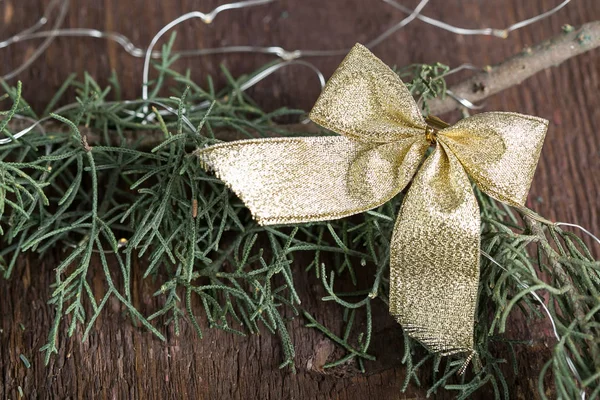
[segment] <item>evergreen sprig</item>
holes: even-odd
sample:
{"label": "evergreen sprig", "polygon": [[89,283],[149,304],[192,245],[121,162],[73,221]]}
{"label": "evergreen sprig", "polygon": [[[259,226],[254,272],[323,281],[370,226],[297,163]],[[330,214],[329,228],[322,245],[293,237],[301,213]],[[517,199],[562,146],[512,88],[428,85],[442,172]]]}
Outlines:
{"label": "evergreen sprig", "polygon": [[417,103],[426,115],[429,113],[429,108],[428,101],[434,98],[439,97],[443,98],[446,96],[447,88],[446,82],[444,78],[451,72],[450,67],[444,64],[438,62],[433,64],[413,64],[399,68],[394,67],[394,70],[404,82],[412,95],[417,99]]}
{"label": "evergreen sprig", "polygon": [[[69,337],[81,328],[86,341],[110,297],[114,297],[127,309],[133,321],[140,323],[164,341],[162,324],[171,325],[178,334],[183,320],[189,322],[201,338],[203,325],[242,335],[266,329],[281,338],[283,357],[281,367],[294,366],[294,349],[287,326],[288,319],[303,313],[309,327],[316,328],[339,346],[343,355],[323,366],[332,369],[355,361],[360,370],[377,355],[368,353],[373,332],[372,303],[387,300],[390,237],[403,194],[364,215],[328,222],[290,226],[259,227],[244,206],[218,179],[202,170],[192,153],[197,148],[219,142],[224,132],[243,137],[294,135],[275,123],[277,118],[303,115],[301,111],[282,108],[270,113],[263,112],[240,88],[256,74],[235,79],[224,69],[228,85],[217,91],[209,77],[204,88],[171,68],[176,58],[169,56],[173,40],[165,45],[149,100],[119,101],[119,83],[115,75],[104,90],[87,73],[81,82],[70,76],[41,117],[36,117],[21,97],[21,86],[4,88],[14,103],[0,122],[0,133],[13,138],[8,122],[18,114],[39,120],[52,119],[56,121],[0,147],[0,271],[7,280],[13,274],[17,259],[24,251],[42,256],[60,253],[51,300],[56,315],[44,347],[46,362],[57,349],[58,337],[66,322]],[[555,392],[562,398],[575,398],[585,390],[591,399],[599,397],[600,377],[600,266],[580,237],[524,209],[513,209],[498,203],[475,189],[482,213],[481,274],[476,331],[476,353],[465,374],[457,376],[470,355],[439,357],[405,335],[403,362],[407,369],[404,387],[421,384],[419,377],[430,375],[429,395],[443,388],[464,399],[483,386],[492,390],[496,399],[509,398],[505,364],[511,363],[516,374],[516,357],[508,361],[497,355],[504,348],[514,351],[528,345],[527,341],[506,338],[507,317],[519,312],[531,319],[547,319],[545,306],[560,338],[540,375],[540,395],[545,398],[544,376],[552,372]],[[344,324],[342,332],[325,326],[301,307],[294,275],[311,272],[327,294],[322,300],[338,304]],[[146,317],[132,304],[131,279],[135,260],[142,260],[143,276],[159,282],[162,307]],[[410,86],[426,105],[427,99],[445,93],[444,67],[437,65],[413,69]],[[77,102],[49,112],[73,88],[77,94]],[[93,274],[103,274],[106,286],[102,294],[90,285]],[[371,277],[367,283],[357,280],[356,270]],[[349,292],[339,289],[339,280],[356,288]],[[298,269],[306,258],[310,259],[303,270]],[[170,89],[172,97],[158,95]],[[544,308],[537,300],[547,298]]]}

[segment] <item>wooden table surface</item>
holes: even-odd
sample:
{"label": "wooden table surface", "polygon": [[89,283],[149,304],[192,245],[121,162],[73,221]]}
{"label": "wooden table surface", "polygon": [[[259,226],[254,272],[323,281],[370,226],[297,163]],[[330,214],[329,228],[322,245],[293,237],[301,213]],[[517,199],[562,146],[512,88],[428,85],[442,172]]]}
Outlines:
{"label": "wooden table surface", "polygon": [[[375,332],[371,351],[379,360],[368,364],[366,375],[340,371],[325,372],[320,368],[332,349],[331,343],[313,330],[304,328],[300,318],[291,323],[297,354],[298,374],[276,368],[281,360],[278,339],[268,334],[243,338],[218,331],[208,331],[201,341],[187,325],[178,338],[169,331],[167,344],[132,326],[116,302],[99,320],[88,342],[82,345],[77,338],[65,339],[66,328],[61,332],[60,351],[45,368],[39,349],[45,342],[53,311],[46,303],[52,278],[53,260],[39,261],[33,257],[21,259],[11,281],[0,281],[0,398],[17,399],[19,386],[27,398],[128,398],[295,399],[321,398],[352,399],[376,398],[381,399],[423,398],[425,391],[413,386],[404,394],[399,391],[404,375],[400,330],[380,303],[375,312]],[[579,224],[600,234],[600,51],[595,50],[548,70],[486,101],[486,110],[517,111],[551,120],[547,138],[527,205],[549,219]],[[378,0],[281,0],[274,3],[220,14],[211,26],[194,19],[178,27],[177,50],[239,44],[276,45],[289,49],[338,49],[369,41],[405,15]],[[492,64],[559,32],[564,24],[577,25],[600,18],[600,5],[597,0],[578,0],[547,19],[510,34],[507,40],[484,36],[458,36],[415,21],[374,49],[375,54],[391,65],[439,62],[454,66],[467,62],[480,66]],[[101,83],[106,83],[112,69],[119,73],[125,99],[141,96],[142,60],[128,55],[117,44],[96,38],[57,38],[40,59],[18,77],[24,84],[24,96],[36,109],[42,109],[70,73],[87,71]],[[122,32],[139,47],[145,47],[160,28],[183,13],[195,10],[208,11],[224,1],[210,0],[165,0],[158,2],[139,0],[71,0],[64,27],[81,27]],[[556,6],[559,0],[522,1],[518,0],[431,0],[423,14],[464,27],[504,27]],[[309,109],[320,91],[314,74],[302,67],[290,67],[261,82],[251,93],[266,110],[282,106]],[[262,55],[235,54],[181,59],[176,66],[182,70],[189,68],[199,83],[208,74],[223,82],[218,66],[223,63],[236,75],[250,72],[273,58]],[[537,397],[537,374],[553,340],[541,338],[531,348],[520,351],[520,375],[511,378],[510,391],[518,398]],[[48,1],[20,0],[0,0],[0,41],[37,21]],[[316,300],[323,295],[318,284],[298,270],[296,277],[303,305],[322,320],[331,323],[339,322],[339,310]],[[0,49],[0,76],[8,72],[30,55],[39,42],[35,41]],[[139,275],[132,280],[135,303],[148,312],[158,305]],[[309,59],[329,77],[342,56]],[[27,369],[18,357],[23,353],[33,364]],[[516,332],[526,338],[530,333],[526,326],[519,326]],[[417,1],[401,1],[414,8]],[[435,398],[452,398],[447,392]],[[599,256],[600,247],[592,250]]]}

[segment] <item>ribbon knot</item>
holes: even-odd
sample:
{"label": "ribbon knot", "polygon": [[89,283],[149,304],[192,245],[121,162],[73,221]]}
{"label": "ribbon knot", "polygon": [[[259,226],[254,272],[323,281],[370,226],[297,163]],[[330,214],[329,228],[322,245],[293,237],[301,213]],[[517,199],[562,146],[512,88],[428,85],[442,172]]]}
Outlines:
{"label": "ribbon knot", "polygon": [[426,128],[425,133],[425,137],[427,141],[431,144],[432,144],[436,143],[438,130],[428,125]]}
{"label": "ribbon knot", "polygon": [[[434,117],[424,118],[407,88],[394,72],[362,45],[357,44],[342,62],[325,87],[310,114],[312,121],[340,134],[335,136],[252,139],[214,145],[196,152],[204,167],[212,170],[241,198],[260,224],[287,224],[336,219],[363,212],[386,203],[412,182],[399,211],[390,243],[390,278],[389,311],[409,334],[435,351],[448,354],[473,350],[473,330],[479,278],[480,244],[480,212],[472,187],[472,182],[491,197],[515,206],[524,205],[541,150],[548,122],[541,118],[506,112],[482,113],[462,120],[451,126]],[[435,142],[436,147],[423,162],[427,149]]]}

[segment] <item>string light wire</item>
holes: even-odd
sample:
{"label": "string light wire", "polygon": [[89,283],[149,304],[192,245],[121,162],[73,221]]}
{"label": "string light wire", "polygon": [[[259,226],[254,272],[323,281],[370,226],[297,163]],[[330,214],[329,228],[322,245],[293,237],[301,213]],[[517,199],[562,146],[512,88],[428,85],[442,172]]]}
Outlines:
{"label": "string light wire", "polygon": [[[10,80],[25,70],[38,58],[44,53],[56,37],[55,30],[61,26],[66,16],[69,5],[69,1],[63,1],[60,5],[58,16],[52,30],[41,44],[25,62],[14,70],[3,76],[0,79],[5,80]],[[28,35],[35,30],[47,23],[48,19],[47,15],[49,15],[58,4],[57,1],[52,1],[42,17],[38,22],[31,27],[20,33],[24,35]]]}
{"label": "string light wire", "polygon": [[143,77],[142,99],[147,101],[148,95],[148,84],[149,66],[153,48],[161,37],[167,32],[177,25],[185,21],[198,18],[207,24],[212,23],[216,16],[223,11],[243,8],[270,3],[277,0],[247,0],[245,1],[225,4],[219,6],[207,14],[197,11],[190,12],[182,15],[161,28],[151,41],[144,58]]}
{"label": "string light wire", "polygon": [[[532,296],[540,305],[543,309],[551,323],[552,327],[553,333],[559,343],[562,339],[558,332],[556,324],[554,319],[542,298],[537,294],[536,290],[529,292]],[[567,355],[565,355],[566,360],[570,370],[581,384],[582,381],[580,375],[577,370],[573,363],[572,359]],[[503,266],[487,253],[480,249],[480,253],[486,258],[494,264],[503,270],[509,273],[508,269]],[[521,280],[518,276],[511,274],[511,275],[516,281],[519,286],[524,289],[528,289],[530,286]],[[585,391],[581,390],[580,393],[580,399],[585,400],[586,398]]]}
{"label": "string light wire", "polygon": [[599,245],[600,243],[600,239],[589,231],[581,226],[576,224],[560,222],[558,222],[554,225],[561,226],[565,226],[574,227],[579,229],[596,241]]}
{"label": "string light wire", "polygon": [[[37,31],[42,27],[46,25],[52,12],[57,5],[62,4],[62,7],[68,7],[68,0],[53,0],[49,4],[41,18],[31,27],[7,39],[0,42],[0,49],[24,41],[42,38],[48,38],[52,40],[57,37],[84,37],[105,39],[117,42],[129,55],[140,58],[145,57],[157,58],[161,56],[161,52],[145,50],[137,46],[126,36],[118,32],[103,31],[95,29],[80,28],[58,29],[62,22],[56,24],[53,30],[45,31]],[[568,4],[572,0],[565,0],[554,8],[536,16],[514,24],[504,29],[485,28],[481,29],[469,29],[456,27],[419,13],[428,1],[421,1],[414,10],[401,4],[394,0],[381,0],[386,3],[401,11],[409,14],[409,16],[382,33],[377,37],[369,42],[370,47],[374,47],[390,36],[399,29],[416,19],[459,35],[490,35],[506,38],[508,33],[539,21],[557,12]],[[226,46],[214,48],[194,49],[173,52],[177,55],[189,57],[215,54],[238,53],[256,53],[274,55],[286,61],[303,57],[317,57],[345,55],[349,48],[330,50],[287,50],[278,46],[270,46],[266,47],[247,45],[241,46]],[[200,18],[207,24],[211,23],[220,12],[254,6],[273,2],[278,0],[253,0],[224,4],[207,13],[195,12],[184,14],[160,30],[169,31],[168,25],[176,26],[180,19]],[[27,68],[43,51],[31,58],[27,62],[2,77],[5,81],[11,79]],[[50,43],[41,46],[47,47]]]}
{"label": "string light wire", "polygon": [[[441,29],[449,31],[458,35],[489,35],[503,38],[507,38],[510,32],[517,30],[546,18],[554,14],[570,3],[571,0],[565,0],[555,7],[547,11],[528,19],[513,24],[506,28],[502,29],[487,28],[479,29],[472,29],[457,27],[421,14],[417,15],[416,18],[426,23]],[[384,2],[405,13],[412,13],[412,9],[400,4],[395,0],[381,0]]]}
{"label": "string light wire", "polygon": [[[44,11],[42,17],[32,26],[3,41],[0,41],[0,49],[19,42],[40,38],[46,38],[36,50],[33,55],[17,68],[1,77],[4,81],[12,79],[29,67],[49,46],[55,37],[85,37],[111,40],[117,43],[130,55],[144,58],[142,99],[148,100],[149,59],[161,57],[161,53],[153,50],[159,39],[172,28],[189,19],[198,18],[207,24],[212,23],[216,17],[221,12],[271,3],[278,0],[247,0],[223,4],[206,13],[195,11],[184,14],[164,26],[153,38],[147,50],[136,47],[129,38],[118,32],[103,31],[95,29],[79,28],[59,29],[63,22],[69,5],[68,0],[52,0]],[[504,29],[495,29],[491,28],[477,29],[459,28],[421,14],[422,9],[428,4],[429,0],[421,0],[413,10],[393,0],[382,0],[383,2],[410,15],[395,24],[367,43],[367,47],[372,48],[380,44],[394,33],[416,19],[460,35],[490,35],[506,38],[510,32],[534,23],[556,13],[572,0],[565,0],[557,6],[534,17],[515,23]],[[226,46],[214,48],[185,50],[173,53],[180,56],[200,56],[212,54],[243,53],[257,53],[273,55],[285,61],[294,60],[303,57],[313,57],[336,56],[346,54],[349,49],[323,50],[296,50],[290,51],[278,46],[270,46],[266,47],[246,45],[247,46]],[[475,110],[483,108],[449,91],[448,95],[464,107]],[[60,5],[59,14],[52,30],[48,31],[38,31],[41,27],[45,26],[55,8]],[[147,115],[149,110],[144,106],[144,111]],[[318,71],[319,79],[323,75]]]}
{"label": "string light wire", "polygon": [[428,4],[429,0],[421,0],[414,10],[405,18],[398,23],[391,27],[376,38],[367,44],[366,47],[371,48],[375,47],[386,39],[391,35],[397,31],[410,23],[418,17],[422,9]]}

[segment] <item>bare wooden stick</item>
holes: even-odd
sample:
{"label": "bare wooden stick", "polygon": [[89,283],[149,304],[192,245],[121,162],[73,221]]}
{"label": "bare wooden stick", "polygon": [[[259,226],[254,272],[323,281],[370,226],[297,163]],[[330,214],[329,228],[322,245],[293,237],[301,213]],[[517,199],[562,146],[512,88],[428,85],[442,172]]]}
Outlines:
{"label": "bare wooden stick", "polygon": [[[518,84],[540,71],[550,67],[556,66],[571,58],[600,46],[600,20],[582,25],[578,30],[568,26],[563,28],[563,32],[533,47],[529,48],[499,64],[486,68],[484,72],[479,73],[472,77],[448,89],[459,98],[463,98],[473,103],[478,102],[494,94]],[[438,98],[429,101],[430,113],[440,115],[460,107],[459,103],[449,96],[442,99]]]}

